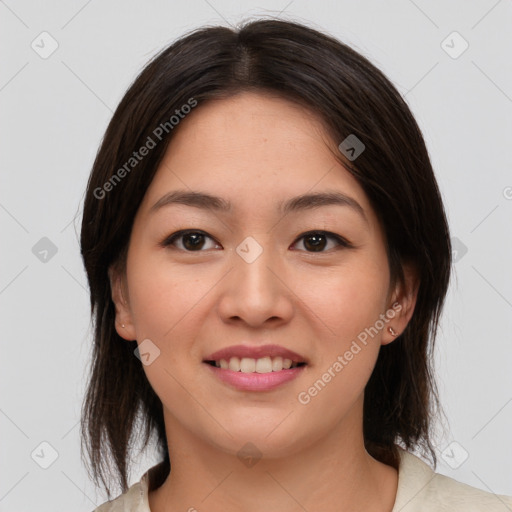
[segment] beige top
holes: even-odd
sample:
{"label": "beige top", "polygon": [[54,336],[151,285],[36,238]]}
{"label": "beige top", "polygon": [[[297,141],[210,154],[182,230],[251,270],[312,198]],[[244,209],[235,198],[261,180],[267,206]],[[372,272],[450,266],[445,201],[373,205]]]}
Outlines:
{"label": "beige top", "polygon": [[[434,472],[424,461],[412,454],[400,449],[400,460],[398,474],[398,485],[396,497],[392,512],[512,512],[512,497],[498,495],[475,488]],[[132,485],[125,493],[95,509],[93,512],[150,512],[148,497],[148,471],[142,477],[140,481]]]}

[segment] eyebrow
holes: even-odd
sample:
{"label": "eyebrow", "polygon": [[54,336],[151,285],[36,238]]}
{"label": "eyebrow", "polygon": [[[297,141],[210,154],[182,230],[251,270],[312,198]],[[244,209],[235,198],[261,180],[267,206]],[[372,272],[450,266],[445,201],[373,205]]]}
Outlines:
{"label": "eyebrow", "polygon": [[[349,196],[337,191],[325,191],[300,195],[278,203],[277,208],[280,213],[284,215],[289,213],[313,209],[321,207],[335,205],[348,207],[356,212],[368,223],[364,210],[356,200]],[[204,209],[209,209],[220,212],[228,213],[232,211],[232,204],[224,198],[197,191],[181,190],[176,190],[163,195],[150,209],[151,214],[166,206],[178,204]]]}

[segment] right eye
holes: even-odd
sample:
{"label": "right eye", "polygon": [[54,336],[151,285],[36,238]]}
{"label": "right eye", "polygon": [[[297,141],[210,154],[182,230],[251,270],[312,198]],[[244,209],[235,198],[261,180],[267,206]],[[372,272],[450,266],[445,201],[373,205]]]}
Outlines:
{"label": "right eye", "polygon": [[[160,244],[163,247],[167,247],[172,246],[186,252],[201,252],[205,244],[205,239],[209,239],[213,241],[213,238],[206,234],[206,233],[199,230],[182,230],[172,234],[164,239]],[[178,246],[181,242],[181,247]]]}

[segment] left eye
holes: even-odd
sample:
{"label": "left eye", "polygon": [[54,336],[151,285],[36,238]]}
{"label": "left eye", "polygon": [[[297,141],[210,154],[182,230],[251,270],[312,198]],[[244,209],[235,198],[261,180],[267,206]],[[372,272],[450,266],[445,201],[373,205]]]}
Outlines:
{"label": "left eye", "polygon": [[351,244],[346,240],[340,236],[333,233],[322,231],[311,231],[300,236],[297,240],[304,240],[303,244],[305,247],[308,246],[314,250],[306,252],[327,252],[322,250],[327,246],[327,240],[330,239],[335,241],[335,247],[351,247]]}
{"label": "left eye", "polygon": [[[206,239],[215,240],[202,231],[194,230],[183,230],[175,233],[166,238],[161,244],[162,247],[174,246],[181,250],[188,252],[201,252],[201,249],[204,249]],[[326,252],[325,249],[328,244],[329,239],[335,241],[335,247],[344,247],[348,248],[353,246],[349,242],[340,236],[333,233],[322,231],[311,231],[302,235],[292,244],[296,245],[300,240],[304,240],[303,244],[306,248],[307,252]],[[181,248],[176,242],[181,241]]]}

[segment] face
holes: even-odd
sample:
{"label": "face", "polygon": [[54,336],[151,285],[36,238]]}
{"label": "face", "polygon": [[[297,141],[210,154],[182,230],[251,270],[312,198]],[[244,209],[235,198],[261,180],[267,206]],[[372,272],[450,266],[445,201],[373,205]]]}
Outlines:
{"label": "face", "polygon": [[[233,454],[249,441],[270,457],[284,456],[340,431],[362,433],[361,415],[364,388],[372,372],[381,345],[393,341],[388,326],[401,333],[412,313],[414,298],[404,287],[391,285],[383,231],[362,187],[333,156],[331,143],[317,118],[286,100],[252,93],[246,93],[198,106],[180,125],[136,215],[129,246],[125,276],[112,276],[113,298],[116,304],[116,329],[124,339],[136,339],[146,360],[144,371],[163,404],[167,432],[182,432],[209,446]],[[173,202],[169,195],[178,191],[196,192],[222,198],[216,202]],[[300,195],[331,193],[328,199],[291,201]],[[218,207],[220,203],[230,204],[229,210]],[[288,369],[286,359],[291,359],[293,367]]]}

